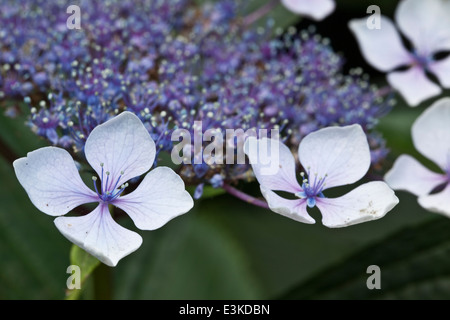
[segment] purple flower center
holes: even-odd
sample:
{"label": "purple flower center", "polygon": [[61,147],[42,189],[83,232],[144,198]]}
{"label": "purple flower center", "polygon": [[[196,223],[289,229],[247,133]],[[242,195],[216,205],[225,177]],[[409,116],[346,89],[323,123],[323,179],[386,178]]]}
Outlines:
{"label": "purple flower center", "polygon": [[323,191],[324,187],[326,186],[325,182],[327,175],[323,177],[318,177],[318,173],[314,173],[312,181],[310,171],[308,168],[307,176],[304,172],[299,173],[303,177],[302,186],[303,191],[297,192],[295,195],[299,198],[306,199],[308,207],[313,208],[316,204],[316,197],[324,198]]}
{"label": "purple flower center", "polygon": [[446,168],[445,172],[446,178],[446,183],[450,183],[450,149],[447,153],[447,164],[445,170]]}
{"label": "purple flower center", "polygon": [[[124,172],[122,170],[120,175],[114,183],[112,178],[110,182],[110,172],[108,171],[104,172],[103,163],[101,163],[102,173],[100,191],[98,189],[96,181],[97,181],[97,177],[92,177],[96,193],[101,201],[105,203],[111,203],[120,196],[128,185],[128,183],[123,184],[118,188],[117,188]],[[106,175],[106,180],[105,182],[104,175]]]}
{"label": "purple flower center", "polygon": [[413,52],[412,55],[414,61],[413,64],[418,66],[425,70],[426,69],[427,69],[430,63],[434,61],[433,60],[432,56],[428,55],[424,55],[418,52]]}

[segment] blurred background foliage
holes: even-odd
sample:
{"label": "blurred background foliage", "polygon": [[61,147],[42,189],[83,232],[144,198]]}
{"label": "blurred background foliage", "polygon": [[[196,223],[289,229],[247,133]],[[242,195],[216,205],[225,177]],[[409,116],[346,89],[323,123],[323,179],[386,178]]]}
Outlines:
{"label": "blurred background foliage", "polygon": [[[439,299],[450,298],[450,222],[447,218],[425,211],[419,207],[415,198],[403,192],[397,192],[401,204],[380,220],[341,229],[329,229],[321,225],[319,212],[314,210],[313,215],[318,222],[314,225],[302,224],[263,209],[257,208],[224,194],[205,197],[197,201],[192,211],[170,222],[161,229],[151,232],[137,230],[130,219],[122,219],[118,222],[142,235],[145,242],[139,250],[124,259],[114,269],[101,265],[85,281],[81,292],[66,293],[67,267],[73,263],[97,264],[78,251],[70,255],[71,245],[53,226],[53,218],[39,212],[31,203],[16,178],[11,163],[28,152],[47,144],[24,127],[25,118],[12,119],[0,114],[0,173],[0,299],[60,299],[67,298],[164,299],[392,299]],[[337,8],[333,15],[319,23],[299,19],[280,6],[270,14],[278,25],[284,27],[292,25],[302,28],[314,24],[321,35],[330,39],[334,49],[346,58],[346,68],[361,67],[370,74],[373,81],[382,85],[386,83],[384,75],[367,65],[361,55],[356,42],[346,26],[349,19],[365,16],[367,7],[372,4],[379,5],[383,14],[392,17],[398,1],[367,1],[337,0]],[[411,141],[410,128],[415,119],[433,101],[428,101],[416,108],[409,108],[400,96],[394,110],[379,123],[379,131],[383,133],[391,152],[382,169],[385,173],[399,154],[408,153],[423,159],[415,150]],[[369,276],[366,272],[368,265],[378,265],[381,269],[381,290],[368,290],[365,283]],[[248,6],[248,11],[266,1],[252,0]],[[247,187],[258,195],[257,185]],[[1,101],[2,107],[9,102]]]}

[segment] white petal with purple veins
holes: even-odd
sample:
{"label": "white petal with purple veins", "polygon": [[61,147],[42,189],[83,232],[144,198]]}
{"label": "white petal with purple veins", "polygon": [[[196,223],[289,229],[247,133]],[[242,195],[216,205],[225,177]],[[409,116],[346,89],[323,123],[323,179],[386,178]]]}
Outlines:
{"label": "white petal with purple veins", "polygon": [[446,175],[433,172],[426,168],[415,159],[408,155],[400,155],[395,162],[393,168],[387,172],[384,179],[393,190],[405,190],[417,196],[425,195],[429,193],[435,188],[444,183],[447,179]]}
{"label": "white petal with purple veins", "polygon": [[449,17],[450,7],[450,1],[446,0],[402,0],[399,4],[395,14],[397,23],[400,29],[412,43],[417,51],[423,55],[430,55],[438,51],[445,50],[450,50],[450,21]]}
{"label": "white petal with purple veins", "polygon": [[425,100],[440,94],[442,92],[441,88],[430,80],[428,78],[422,68],[418,66],[415,66],[405,71],[398,71],[389,73],[387,77],[388,81],[392,87],[399,91],[410,106],[416,106]]}
{"label": "white petal with purple veins", "polygon": [[101,164],[103,163],[104,174],[110,171],[110,178],[107,189],[110,190],[117,180],[123,171],[120,183],[124,183],[130,179],[142,175],[152,167],[156,154],[155,144],[147,130],[137,116],[130,112],[124,112],[119,115],[93,129],[86,142],[85,147],[85,154],[87,160],[101,178],[102,172]]}
{"label": "white petal with purple veins", "polygon": [[418,201],[421,206],[429,211],[439,213],[450,217],[450,185],[447,185],[445,189],[439,193],[428,195],[422,196],[418,198]]}
{"label": "white petal with purple veins", "polygon": [[253,137],[249,137],[246,141],[244,147],[244,151],[248,157],[254,173],[259,183],[264,186],[272,190],[278,190],[296,193],[302,190],[296,178],[296,169],[295,160],[293,155],[288,147],[278,140],[265,138],[257,139]]}
{"label": "white petal with purple veins", "polygon": [[398,204],[398,199],[386,183],[377,181],[364,184],[358,187],[341,197],[337,198],[322,198],[318,199],[316,204],[322,215],[322,221],[325,226],[332,228],[344,227],[381,218]]}
{"label": "white petal with purple veins", "polygon": [[308,135],[301,141],[298,152],[300,162],[306,170],[320,178],[325,178],[325,189],[337,186],[347,185],[355,182],[362,178],[367,172],[370,166],[371,160],[370,151],[366,135],[359,124],[342,127],[330,127],[319,130]]}
{"label": "white petal with purple veins", "polygon": [[450,88],[450,57],[445,58],[445,59],[432,62],[428,67],[433,74],[437,77],[442,86],[446,88]]}
{"label": "white petal with purple veins", "polygon": [[126,212],[132,219],[138,228],[144,230],[153,230],[159,228],[165,224],[170,220],[190,210],[193,206],[193,202],[192,198],[186,190],[183,180],[171,169],[167,167],[157,167],[148,173],[142,182],[139,184],[138,188],[129,194],[121,197],[112,203]]}
{"label": "white petal with purple veins", "polygon": [[78,206],[86,203],[98,201],[97,194],[88,188],[81,179],[75,164],[70,154],[64,149],[53,147],[45,147],[28,153],[27,157],[16,160],[13,164],[17,178],[24,188],[33,204],[41,211],[49,215],[55,216],[64,215],[74,208]]}
{"label": "white petal with purple veins", "polygon": [[309,16],[316,20],[323,20],[327,16],[333,12],[335,8],[335,4],[333,0],[281,0],[282,4],[289,10],[294,13],[301,15]]}
{"label": "white petal with purple veins", "polygon": [[57,217],[54,222],[59,231],[69,240],[104,263],[109,266],[116,266],[119,260],[138,249],[142,243],[142,237],[135,232],[125,229],[114,221],[111,216],[108,209],[108,205],[104,204],[100,204],[95,210],[85,216],[77,217]]}
{"label": "white petal with purple veins", "polygon": [[414,144],[417,150],[422,154],[439,165],[442,170],[446,172],[450,169],[450,98],[443,98],[437,101],[418,117],[412,127],[412,136]]}
{"label": "white petal with purple veins", "polygon": [[391,20],[385,17],[381,16],[381,29],[369,29],[367,25],[367,18],[350,20],[349,27],[355,36],[357,40],[363,55],[367,62],[379,70],[385,72],[393,70],[395,68],[402,66],[410,65],[413,61],[410,53],[405,48],[403,45],[399,34]]}
{"label": "white petal with purple veins", "polygon": [[275,212],[292,219],[301,222],[309,224],[314,224],[315,220],[308,215],[307,208],[307,201],[304,199],[286,199],[281,197],[274,192],[268,188],[261,185],[260,188],[263,195],[267,202],[270,209]]}

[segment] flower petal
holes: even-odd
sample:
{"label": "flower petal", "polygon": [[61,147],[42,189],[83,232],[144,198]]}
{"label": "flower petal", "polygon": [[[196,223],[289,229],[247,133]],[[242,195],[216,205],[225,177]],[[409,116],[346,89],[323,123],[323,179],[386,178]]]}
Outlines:
{"label": "flower petal", "polygon": [[354,183],[363,177],[367,172],[370,166],[371,158],[367,138],[360,125],[355,124],[343,127],[330,127],[319,130],[308,135],[301,141],[298,152],[300,161],[304,168],[312,174],[316,174],[320,178],[325,177],[326,189],[333,187]]}
{"label": "flower petal", "polygon": [[417,150],[422,154],[437,164],[446,172],[450,169],[450,98],[442,98],[436,102],[420,115],[413,125],[412,128],[412,139]]}
{"label": "flower petal", "polygon": [[440,87],[428,79],[423,69],[417,66],[416,66],[404,71],[392,72],[388,74],[387,79],[391,86],[398,90],[410,106],[416,106],[425,100],[440,94],[442,90]]}
{"label": "flower petal", "polygon": [[119,260],[138,249],[142,243],[142,237],[134,232],[126,229],[121,226],[112,219],[106,204],[100,204],[95,210],[85,216],[77,217],[57,217],[54,222],[59,231],[69,240],[95,257],[108,266],[116,266]]}
{"label": "flower petal", "polygon": [[404,0],[399,3],[395,15],[397,23],[400,29],[413,44],[418,52],[423,55],[430,55],[435,52],[443,50],[450,50],[450,19],[447,18],[450,11],[450,2],[445,0]]}
{"label": "flower petal", "polygon": [[418,200],[419,204],[424,208],[429,211],[442,214],[450,218],[450,185],[447,185],[445,189],[438,193],[419,197]]}
{"label": "flower petal", "polygon": [[450,57],[445,58],[445,59],[432,62],[428,67],[438,79],[442,86],[446,88],[450,88]]}
{"label": "flower petal", "polygon": [[193,199],[185,189],[184,181],[171,169],[167,167],[157,167],[148,173],[136,190],[129,194],[117,199],[113,204],[126,212],[132,219],[138,228],[144,230],[153,230],[159,228],[175,217],[188,212],[193,206]]}
{"label": "flower petal", "polygon": [[120,182],[125,182],[135,177],[142,175],[150,169],[154,162],[156,149],[155,144],[147,130],[137,116],[130,112],[124,112],[119,115],[104,123],[98,126],[92,131],[87,140],[85,146],[85,154],[87,160],[101,178],[102,172],[101,164],[104,164],[103,169],[110,172],[109,186],[107,188],[108,191],[124,171]]}
{"label": "flower petal", "polygon": [[446,175],[435,173],[426,168],[415,159],[408,155],[402,155],[397,158],[392,169],[386,173],[385,180],[392,189],[397,190],[405,190],[417,196],[429,194],[432,190],[446,181]]}
{"label": "flower petal", "polygon": [[322,214],[322,223],[326,226],[332,228],[336,228],[348,226],[364,222],[378,219],[382,217],[399,203],[398,199],[385,182],[375,181],[361,185],[343,196],[338,198],[317,198],[316,204]]}
{"label": "flower petal", "polygon": [[256,178],[261,185],[272,190],[279,190],[289,192],[294,194],[302,190],[296,178],[296,169],[295,160],[293,155],[288,147],[278,140],[265,138],[257,139],[254,137],[249,137],[244,144],[244,151],[249,158],[249,160]]}
{"label": "flower petal", "polygon": [[291,200],[283,198],[279,196],[274,192],[268,188],[261,185],[260,188],[262,193],[268,204],[270,209],[275,212],[282,215],[297,221],[304,223],[310,224],[314,224],[315,220],[308,215],[307,208],[307,201],[304,199],[297,199]]}
{"label": "flower petal", "polygon": [[316,20],[322,20],[334,11],[335,7],[335,4],[333,0],[281,0],[282,4],[289,10],[294,13],[301,15],[309,16]]}
{"label": "flower petal", "polygon": [[367,18],[358,19],[354,19],[349,22],[349,27],[357,39],[360,49],[366,61],[378,70],[386,72],[398,67],[412,64],[412,59],[411,54],[407,51],[403,45],[399,34],[391,20],[381,15],[381,29],[370,29],[367,25]]}
{"label": "flower petal", "polygon": [[55,147],[44,147],[28,153],[26,157],[16,160],[13,164],[17,178],[24,188],[33,204],[41,211],[49,215],[55,216],[64,215],[77,206],[87,203],[98,201],[98,197],[96,193],[89,189],[82,180],[77,169],[74,161],[71,156],[66,150]]}

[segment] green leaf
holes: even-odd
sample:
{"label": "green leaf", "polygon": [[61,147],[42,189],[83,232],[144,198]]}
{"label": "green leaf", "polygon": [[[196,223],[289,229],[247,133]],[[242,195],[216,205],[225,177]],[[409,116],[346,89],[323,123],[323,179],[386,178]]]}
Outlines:
{"label": "green leaf", "polygon": [[54,226],[53,218],[42,213],[33,205],[15,176],[12,161],[45,144],[43,140],[39,138],[25,126],[25,117],[21,116],[13,119],[6,117],[0,109],[0,174],[1,178],[0,191],[0,254],[2,262],[0,272],[0,299],[59,299],[64,297],[65,283],[67,276],[66,270],[69,264],[67,252],[70,247],[69,242],[63,238]]}
{"label": "green leaf", "polygon": [[403,153],[407,153],[411,154],[416,153],[411,136],[411,126],[423,110],[411,108],[401,104],[398,104],[388,115],[381,119],[377,127],[377,131],[381,132],[386,140],[388,147],[392,149],[393,153],[393,156],[397,156]]}
{"label": "green leaf", "polygon": [[197,203],[195,209],[184,215],[175,219],[160,229],[153,231],[140,232],[144,239],[143,244],[139,250],[121,261],[114,270],[115,286],[115,298],[120,299],[253,299],[261,297],[261,289],[249,267],[249,262],[241,247],[220,224],[216,224],[213,213],[202,211],[202,204]]}
{"label": "green leaf", "polygon": [[[283,293],[297,283],[302,283],[315,276],[318,270],[322,270],[332,265],[343,262],[347,257],[373,243],[381,241],[386,237],[397,232],[405,227],[428,221],[437,216],[422,209],[417,205],[416,197],[406,193],[398,193],[401,202],[382,219],[352,226],[346,228],[332,229],[324,227],[321,223],[321,216],[319,210],[310,210],[311,215],[316,221],[316,225],[309,225],[297,222],[270,211],[252,206],[227,195],[217,197],[202,203],[201,211],[214,217],[215,222],[221,225],[239,245],[249,261],[253,275],[264,289],[263,294],[263,299],[270,299]],[[340,190],[336,196],[344,194],[347,190]]]}
{"label": "green leaf", "polygon": [[0,187],[0,254],[1,258],[0,275],[0,299],[60,299],[64,297],[65,284],[68,276],[66,270],[69,265],[68,252],[71,244],[58,232],[53,223],[54,218],[46,215],[35,208],[22,188],[16,178],[12,166],[0,157],[0,176],[2,177]]}
{"label": "green leaf", "polygon": [[1,154],[5,157],[4,152],[9,153],[7,160],[11,162],[12,158],[24,157],[27,153],[40,147],[48,146],[48,142],[34,134],[29,127],[26,126],[26,115],[21,115],[15,118],[10,118],[4,115],[2,108],[0,106],[0,144],[2,141],[4,145]]}
{"label": "green leaf", "polygon": [[[276,28],[286,28],[294,25],[301,20],[300,16],[293,13],[286,9],[281,3],[281,2],[273,8],[266,16],[264,16],[254,23],[254,27],[265,26],[268,18],[272,19]],[[248,15],[256,10],[273,1],[271,0],[262,1],[260,0],[251,0],[245,2],[246,7],[244,12]]]}
{"label": "green leaf", "polygon": [[80,281],[81,288],[79,289],[66,290],[66,300],[74,300],[78,299],[84,287],[85,282],[95,269],[100,265],[100,261],[82,249],[73,244],[70,253],[70,259],[71,265],[75,265],[79,267],[81,272]]}
{"label": "green leaf", "polygon": [[[415,108],[412,108],[403,103],[399,102],[389,114],[380,120],[376,130],[382,133],[388,147],[391,151],[387,160],[393,163],[396,158],[402,154],[408,154],[416,158],[423,164],[433,170],[439,172],[441,171],[438,166],[418,152],[415,148],[412,140],[411,129],[414,123],[417,119],[426,109],[426,108],[433,103],[428,101]],[[386,164],[386,171],[391,166]],[[437,97],[434,101],[439,99]]]}
{"label": "green leaf", "polygon": [[[295,287],[284,295],[280,296],[281,299],[416,299],[450,299],[450,293],[450,232],[450,219],[439,217],[429,222],[405,229],[376,244],[370,246],[346,259],[342,262],[326,269],[310,279]],[[368,290],[366,283],[367,279],[371,274],[366,273],[369,265],[377,265],[381,270],[381,290]]]}
{"label": "green leaf", "polygon": [[[263,16],[253,24],[253,27],[265,26],[268,18],[273,19],[275,27],[286,28],[293,25],[301,19],[298,15],[294,14],[285,8],[281,3],[276,4],[270,12],[264,16]],[[244,17],[273,1],[274,0],[247,0],[243,1],[239,1],[239,12],[243,18]],[[195,2],[199,5],[203,5],[206,3],[213,3],[217,1],[211,0],[196,0]]]}
{"label": "green leaf", "polygon": [[311,212],[317,221],[317,225],[308,225],[296,222],[272,212],[245,203],[228,195],[197,201],[194,210],[170,222],[162,228],[151,232],[139,232],[144,238],[144,243],[137,252],[122,260],[114,270],[115,288],[115,298],[126,299],[268,299],[278,295],[292,287],[296,283],[306,281],[319,270],[343,261],[347,257],[370,244],[379,241],[405,227],[435,218],[435,216],[419,209],[414,198],[407,194],[400,194],[401,204],[384,218],[379,220],[341,229],[329,229],[321,225],[319,212]]}

